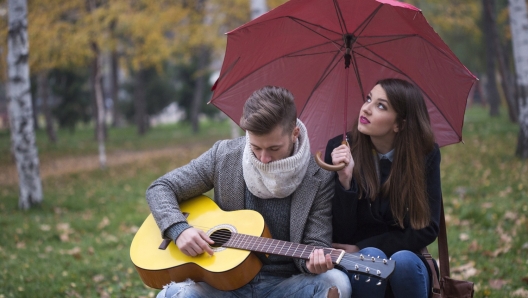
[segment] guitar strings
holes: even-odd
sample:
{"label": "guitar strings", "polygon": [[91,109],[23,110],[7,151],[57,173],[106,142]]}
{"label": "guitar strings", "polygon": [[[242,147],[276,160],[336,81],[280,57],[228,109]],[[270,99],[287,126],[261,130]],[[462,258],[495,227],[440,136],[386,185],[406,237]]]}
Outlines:
{"label": "guitar strings", "polygon": [[[222,228],[213,232],[210,236],[214,234],[216,239],[223,241],[222,245],[226,243],[233,238],[233,235],[238,235],[247,236],[251,239],[237,239],[236,241],[240,243],[240,245],[253,243],[251,238],[254,237],[268,241],[283,241],[280,240],[269,238],[244,234],[235,233],[230,230],[226,228]],[[340,264],[347,265],[358,265],[358,268],[373,268],[368,266],[361,263],[354,261],[354,259],[359,259],[362,261],[367,261],[370,263],[379,263],[383,262],[380,258],[375,258],[373,262],[372,257],[368,256],[357,255],[356,253],[347,253],[341,260]],[[314,251],[317,247],[312,246],[304,244],[292,243],[292,244],[305,246],[304,247],[305,250],[307,246],[310,250],[311,248],[310,253]],[[193,227],[198,228],[205,232],[209,231],[210,227],[203,226],[197,225],[193,225]],[[338,250],[333,248],[327,247],[323,249],[329,249],[331,250],[330,254],[337,252],[342,253]],[[290,247],[285,251],[289,252],[292,248]],[[298,248],[298,247],[293,250],[294,255]],[[372,273],[373,276],[377,276],[376,274]],[[372,269],[377,270],[376,267]]]}

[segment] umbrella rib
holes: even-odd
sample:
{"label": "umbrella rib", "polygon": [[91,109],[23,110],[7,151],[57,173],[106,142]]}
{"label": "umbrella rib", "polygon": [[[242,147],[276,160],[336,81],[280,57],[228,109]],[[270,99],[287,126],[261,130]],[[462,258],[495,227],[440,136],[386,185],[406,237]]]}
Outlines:
{"label": "umbrella rib", "polygon": [[[315,91],[319,86],[328,76],[331,72],[338,64],[341,60],[341,58],[337,59],[339,52],[337,52],[332,60],[327,66],[325,70],[322,74],[321,76],[312,89],[312,90],[305,103],[300,111],[299,116],[302,115],[303,112],[308,103],[311,99]],[[334,63],[333,67],[332,63]]]}
{"label": "umbrella rib", "polygon": [[238,61],[240,60],[240,57],[239,57],[234,61],[227,67],[225,72],[221,75],[223,76],[218,77],[217,82],[218,80],[218,82],[230,72]]}
{"label": "umbrella rib", "polygon": [[284,57],[297,57],[308,56],[324,54],[333,53],[336,51],[322,51],[320,52],[313,53],[301,54],[291,54],[283,56]]}
{"label": "umbrella rib", "polygon": [[[354,47],[357,48],[367,48],[365,47],[381,44],[391,42],[407,38],[419,36],[416,34],[410,34],[408,35],[396,35],[376,36],[363,36],[360,38],[385,38],[392,37],[392,39],[387,39],[382,41],[376,42],[369,44],[365,44],[357,46]],[[357,42],[354,44],[358,44]]]}
{"label": "umbrella rib", "polygon": [[[361,78],[359,72],[359,68],[357,65],[356,55],[352,55],[353,61],[354,59],[354,65],[357,67],[354,67],[354,73],[355,71],[357,81],[361,91],[362,99],[365,100],[365,94],[363,88],[362,81],[361,83]],[[352,53],[355,53],[353,50]],[[346,100],[348,100],[347,98]]]}
{"label": "umbrella rib", "polygon": [[348,31],[346,27],[346,24],[343,17],[342,12],[337,1],[338,0],[333,0],[334,5],[341,30],[342,35],[343,34],[348,33]]}
{"label": "umbrella rib", "polygon": [[[214,97],[211,101],[215,98],[217,98],[226,92],[227,92],[232,88],[239,82],[243,80],[257,71],[262,68],[280,59],[287,57],[295,57],[304,56],[302,55],[297,55],[294,53],[298,53],[310,49],[315,48],[325,44],[326,43],[321,43],[323,44],[318,44],[311,47],[302,49],[294,52],[285,54],[270,61],[264,64],[258,68],[240,78],[230,86],[225,89],[222,93],[212,96]],[[321,52],[310,54],[303,54],[306,55],[313,55],[320,54],[331,53],[331,51],[328,52],[324,51],[326,52]],[[342,51],[339,50],[335,52],[337,57],[337,55]],[[219,79],[216,81],[220,81],[220,77]],[[240,59],[240,57],[236,60]],[[332,40],[329,41],[333,42]],[[333,61],[335,58],[334,56]],[[234,63],[231,64],[234,65]]]}
{"label": "umbrella rib", "polygon": [[[382,6],[382,4],[380,4],[362,23],[357,27],[354,33],[352,33],[354,36],[359,37],[364,30],[365,30],[368,25],[372,20],[377,13],[378,13]],[[358,34],[357,31],[360,30],[360,31]]]}
{"label": "umbrella rib", "polygon": [[318,27],[327,31],[335,34],[340,35],[340,34],[336,32],[323,27],[322,26],[313,24],[314,23],[307,22],[301,19],[290,17],[288,17],[292,20],[296,22],[300,25],[304,27],[310,31],[329,41],[335,45],[339,47],[340,51],[343,46],[344,45],[341,45],[335,41],[320,33],[314,30],[305,24],[309,24],[313,26]]}

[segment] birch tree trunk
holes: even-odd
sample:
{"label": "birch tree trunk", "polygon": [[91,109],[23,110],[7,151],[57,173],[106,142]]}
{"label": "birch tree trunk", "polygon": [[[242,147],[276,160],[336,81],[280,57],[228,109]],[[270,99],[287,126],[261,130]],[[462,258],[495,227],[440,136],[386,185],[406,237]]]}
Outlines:
{"label": "birch tree trunk", "polygon": [[103,96],[101,80],[101,65],[100,63],[101,57],[99,49],[97,43],[93,42],[91,44],[94,56],[92,61],[93,91],[95,95],[96,109],[97,114],[96,117],[96,136],[98,144],[99,159],[100,165],[102,169],[106,168],[106,161],[105,138],[105,116],[104,118],[105,112],[104,101]]}
{"label": "birch tree trunk", "polygon": [[512,35],[512,39],[515,65],[517,77],[517,97],[519,112],[519,122],[520,128],[516,155],[524,159],[528,158],[528,17],[527,6],[525,0],[509,0],[510,24]]}
{"label": "birch tree trunk", "polygon": [[267,12],[268,10],[266,3],[266,0],[250,0],[250,4],[251,18],[252,20]]}
{"label": "birch tree trunk", "polygon": [[18,171],[20,192],[19,201],[19,208],[28,209],[32,206],[41,203],[43,199],[41,179],[40,180],[38,151],[35,142],[35,137],[31,97],[28,59],[29,53],[29,47],[27,29],[27,5],[26,0],[8,0],[8,21],[9,25],[8,38],[8,53],[7,58],[8,72],[7,95],[11,131],[12,149],[15,156]]}

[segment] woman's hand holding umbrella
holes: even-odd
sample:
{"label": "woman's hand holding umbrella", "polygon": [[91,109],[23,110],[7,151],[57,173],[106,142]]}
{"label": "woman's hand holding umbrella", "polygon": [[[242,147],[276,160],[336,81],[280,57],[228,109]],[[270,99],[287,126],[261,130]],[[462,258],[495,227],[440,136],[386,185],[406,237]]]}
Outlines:
{"label": "woman's hand holding umbrella", "polygon": [[353,169],[355,164],[353,157],[352,157],[350,149],[347,144],[343,144],[333,150],[331,154],[332,158],[332,164],[337,165],[342,168],[337,171],[338,177],[340,182],[344,189],[349,190],[352,178]]}

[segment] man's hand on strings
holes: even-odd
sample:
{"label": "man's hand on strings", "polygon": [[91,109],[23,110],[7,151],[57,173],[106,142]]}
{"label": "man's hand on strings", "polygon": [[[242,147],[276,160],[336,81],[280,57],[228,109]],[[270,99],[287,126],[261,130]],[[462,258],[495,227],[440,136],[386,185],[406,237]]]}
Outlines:
{"label": "man's hand on strings", "polygon": [[311,273],[320,274],[325,272],[334,268],[334,266],[332,262],[331,257],[329,254],[325,255],[323,249],[315,249],[310,255],[309,259],[306,263],[307,268]]}
{"label": "man's hand on strings", "polygon": [[201,230],[191,227],[191,228],[184,230],[175,241],[177,246],[185,255],[192,256],[196,256],[206,252],[210,255],[213,255],[214,253],[210,245],[215,242],[209,238],[206,233]]}

